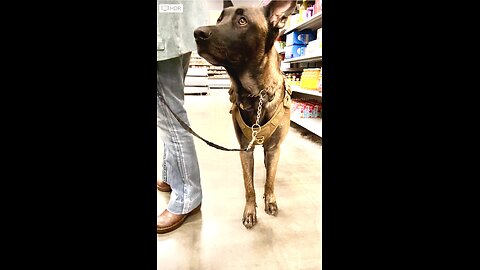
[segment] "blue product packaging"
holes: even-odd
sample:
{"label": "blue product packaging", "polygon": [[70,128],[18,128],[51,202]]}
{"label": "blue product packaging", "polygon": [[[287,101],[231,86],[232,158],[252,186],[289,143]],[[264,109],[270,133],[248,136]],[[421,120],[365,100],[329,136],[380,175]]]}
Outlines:
{"label": "blue product packaging", "polygon": [[303,56],[305,54],[305,50],[306,46],[304,45],[293,45],[285,47],[285,58],[288,59],[292,58],[299,57]]}
{"label": "blue product packaging", "polygon": [[311,30],[305,30],[301,31],[294,31],[286,35],[286,44],[287,46],[292,45],[307,45],[310,41],[315,39],[315,32]]}

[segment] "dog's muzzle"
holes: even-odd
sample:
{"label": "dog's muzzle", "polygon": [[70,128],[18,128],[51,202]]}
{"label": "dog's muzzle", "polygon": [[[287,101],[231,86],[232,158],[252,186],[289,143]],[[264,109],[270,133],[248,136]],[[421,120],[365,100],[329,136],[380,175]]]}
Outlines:
{"label": "dog's muzzle", "polygon": [[209,39],[212,35],[212,33],[208,27],[198,27],[194,32],[194,36],[196,41],[201,40],[205,40]]}

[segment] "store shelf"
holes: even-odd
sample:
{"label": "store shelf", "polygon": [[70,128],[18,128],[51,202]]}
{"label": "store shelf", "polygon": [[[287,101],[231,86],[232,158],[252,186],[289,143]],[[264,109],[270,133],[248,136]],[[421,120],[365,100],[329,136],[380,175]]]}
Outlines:
{"label": "store shelf", "polygon": [[[316,54],[292,58],[283,60],[281,70],[285,72],[300,72],[312,64],[304,64],[311,62],[318,62],[322,61],[322,51]],[[301,118],[292,114],[291,121],[321,137],[322,135],[322,118]],[[282,31],[281,35],[286,35],[294,31],[300,31],[308,29],[314,30],[322,28],[322,14],[321,12],[311,17],[306,21],[300,24]],[[306,94],[312,96],[313,99],[317,100],[321,100],[322,96],[322,92],[314,90],[309,90],[303,89],[298,86],[292,86],[292,91],[298,93]],[[286,67],[292,63],[297,63],[291,67]]]}
{"label": "store shelf", "polygon": [[184,94],[209,94],[209,90],[210,90],[209,86],[185,86],[184,89]]}
{"label": "store shelf", "polygon": [[225,73],[219,72],[208,72],[207,74],[210,76],[219,75],[223,75],[221,76],[225,75]]}
{"label": "store shelf", "polygon": [[302,72],[304,68],[281,68],[281,71],[286,72]]}
{"label": "store shelf", "polygon": [[231,82],[229,78],[214,78],[210,77],[208,80],[208,84],[210,88],[230,88],[231,84]]}
{"label": "store shelf", "polygon": [[187,76],[198,77],[204,77],[208,76],[208,72],[207,68],[189,68],[187,72]]}
{"label": "store shelf", "polygon": [[311,17],[306,21],[294,27],[292,27],[286,30],[285,33],[286,34],[296,30],[300,31],[306,29],[317,29],[322,28],[322,13],[317,13]]}
{"label": "store shelf", "polygon": [[295,86],[291,86],[292,91],[295,92],[302,93],[310,95],[322,97],[322,92],[321,92],[317,90],[309,90],[303,89],[299,87],[294,85]]}
{"label": "store shelf", "polygon": [[316,54],[318,55],[310,55],[299,57],[287,59],[286,59],[282,62],[286,63],[305,62],[311,62],[318,61],[322,60],[322,55],[320,54]]}
{"label": "store shelf", "polygon": [[292,115],[291,117],[291,121],[301,126],[315,134],[321,137],[322,137],[322,118],[303,118],[295,117]]}

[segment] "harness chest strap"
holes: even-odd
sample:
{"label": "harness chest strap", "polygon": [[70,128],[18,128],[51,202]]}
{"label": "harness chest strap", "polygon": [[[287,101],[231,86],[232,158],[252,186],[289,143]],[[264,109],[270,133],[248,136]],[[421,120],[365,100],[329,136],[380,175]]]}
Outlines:
{"label": "harness chest strap", "polygon": [[[283,102],[283,106],[278,106],[273,116],[266,124],[262,126],[256,137],[257,138],[254,143],[257,145],[261,145],[266,140],[274,133],[278,126],[285,112],[285,110],[291,108],[291,90],[289,86],[285,82],[285,93]],[[236,104],[234,101],[230,112],[234,114],[235,118],[245,137],[250,141],[252,138],[251,127],[246,124],[243,120]]]}

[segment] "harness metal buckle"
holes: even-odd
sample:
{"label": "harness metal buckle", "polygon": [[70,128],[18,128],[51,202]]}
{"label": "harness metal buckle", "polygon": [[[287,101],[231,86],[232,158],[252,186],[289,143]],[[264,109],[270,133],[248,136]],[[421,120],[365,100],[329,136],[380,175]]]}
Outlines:
{"label": "harness metal buckle", "polygon": [[254,126],[253,124],[251,128],[252,130],[253,131],[257,131],[258,133],[261,129],[261,126],[258,124],[254,124]]}

